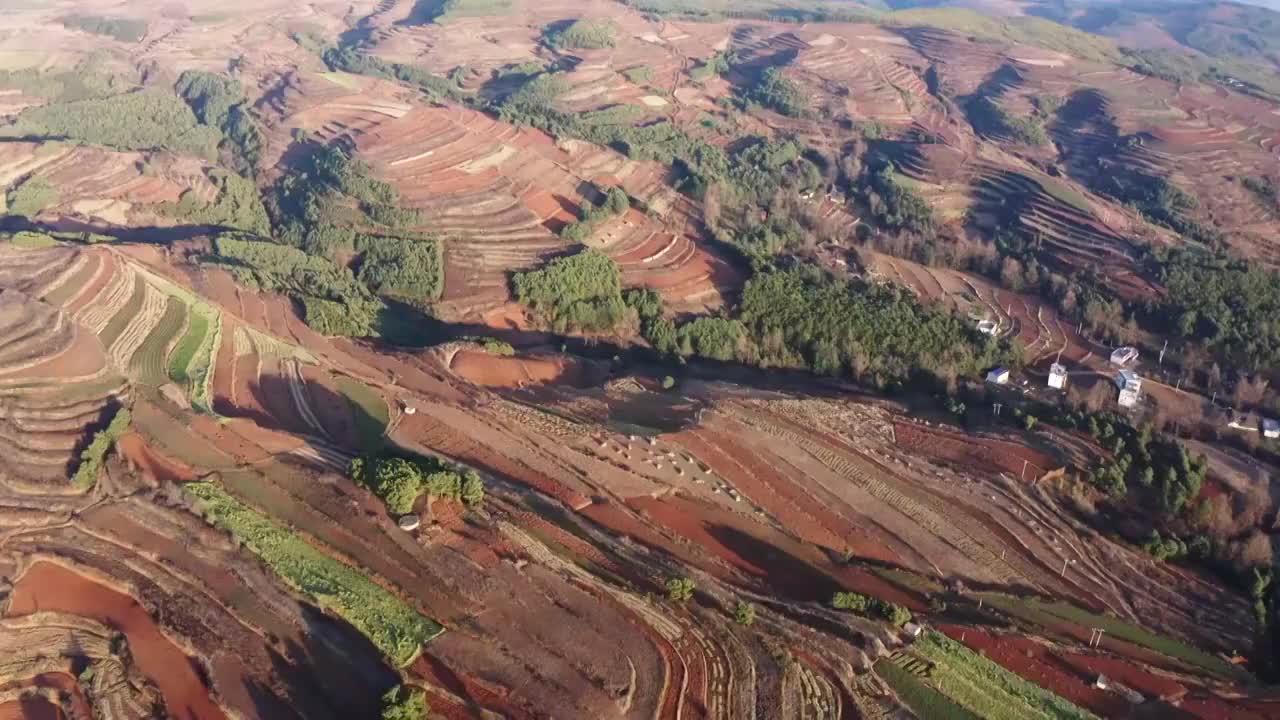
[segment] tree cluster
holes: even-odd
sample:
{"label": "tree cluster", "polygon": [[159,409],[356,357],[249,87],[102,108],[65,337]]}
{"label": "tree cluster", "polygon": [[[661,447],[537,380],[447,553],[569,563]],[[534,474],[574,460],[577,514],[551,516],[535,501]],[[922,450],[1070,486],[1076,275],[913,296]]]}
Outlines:
{"label": "tree cluster", "polygon": [[860,614],[877,616],[899,627],[911,621],[912,615],[909,609],[891,602],[851,592],[836,592],[832,600],[832,606],[837,609],[853,612]]}
{"label": "tree cluster", "polygon": [[433,459],[375,455],[357,458],[350,463],[349,474],[353,481],[371,491],[385,502],[390,513],[400,515],[412,512],[419,498],[427,495],[429,511],[431,501],[441,498],[458,500],[470,507],[478,507],[484,500],[484,487],[479,475],[473,470],[454,467]]}
{"label": "tree cluster", "polygon": [[513,291],[517,300],[537,313],[557,332],[573,330],[591,332],[604,332],[614,329],[624,318],[626,309],[621,292],[620,274],[616,263],[601,251],[588,249],[576,254],[555,259],[541,269],[517,273],[512,278]]}

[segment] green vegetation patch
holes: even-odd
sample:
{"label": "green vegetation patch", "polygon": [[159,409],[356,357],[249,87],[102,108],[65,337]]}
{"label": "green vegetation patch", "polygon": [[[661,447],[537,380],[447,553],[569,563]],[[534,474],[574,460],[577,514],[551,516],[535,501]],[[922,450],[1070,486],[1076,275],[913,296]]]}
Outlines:
{"label": "green vegetation patch", "polygon": [[598,224],[610,218],[622,215],[630,208],[630,201],[625,191],[618,187],[612,187],[608,192],[603,202],[597,205],[585,200],[582,206],[578,221],[566,225],[560,233],[563,238],[580,243],[588,239]]}
{"label": "green vegetation patch", "polygon": [[389,512],[395,515],[403,515],[413,511],[418,499],[424,495],[428,498],[428,510],[432,501],[438,498],[458,500],[473,508],[482,505],[485,493],[483,484],[478,474],[473,470],[451,465],[434,458],[387,455],[368,455],[352,461],[349,471],[351,478],[358,484],[374,493],[386,503]]}
{"label": "green vegetation patch", "polygon": [[934,307],[924,307],[908,292],[896,286],[875,285],[827,277],[816,268],[802,266],[784,269],[767,269],[754,276],[745,286],[738,316],[757,344],[757,362],[764,366],[807,367],[818,373],[837,375],[844,373],[885,382],[906,380],[921,370],[940,377],[977,374],[987,368],[1010,361],[1010,350],[993,339],[979,335],[964,319]]}
{"label": "green vegetation patch", "polygon": [[981,716],[974,714],[929,685],[923,680],[890,660],[882,660],[875,664],[875,671],[891,688],[901,701],[911,709],[917,717],[932,720],[981,720]]}
{"label": "green vegetation patch", "polygon": [[1167,291],[1158,317],[1168,323],[1164,329],[1179,337],[1203,342],[1207,348],[1236,367],[1263,369],[1280,365],[1280,327],[1274,321],[1280,311],[1280,274],[1259,263],[1185,249],[1169,251],[1159,250],[1152,253],[1150,261]]}
{"label": "green vegetation patch", "polygon": [[989,96],[980,96],[970,101],[967,106],[970,118],[976,128],[981,132],[991,135],[1006,137],[1016,142],[1034,146],[1048,145],[1049,137],[1042,120],[1037,116],[1014,116]]}
{"label": "green vegetation patch", "polygon": [[186,101],[202,124],[219,130],[225,138],[221,145],[231,157],[237,171],[249,174],[256,170],[260,159],[262,144],[261,134],[248,109],[248,102],[238,81],[230,77],[202,71],[190,70],[183,72],[175,86],[176,93]]}
{"label": "green vegetation patch", "polygon": [[502,15],[510,11],[512,6],[512,0],[417,0],[405,22],[411,24],[446,23],[453,20],[469,17],[476,17]]}
{"label": "green vegetation patch", "polygon": [[558,48],[574,50],[594,50],[614,47],[616,43],[615,37],[616,29],[611,23],[579,18],[562,27],[549,28],[544,34],[544,38],[548,45]]}
{"label": "green vegetation patch", "polygon": [[170,379],[179,384],[186,384],[191,380],[190,371],[193,362],[209,331],[211,324],[217,317],[197,307],[190,310],[186,331],[171,353],[168,364],[168,374]]}
{"label": "green vegetation patch", "polygon": [[938,632],[928,631],[912,645],[911,652],[922,656],[935,663],[930,679],[952,699],[978,715],[991,720],[1084,720],[1096,716],[1070,702],[1029,682]]}
{"label": "green vegetation patch", "polygon": [[195,225],[204,225],[241,230],[263,236],[270,235],[270,223],[256,185],[250,180],[231,172],[216,170],[211,173],[211,180],[220,188],[214,203],[205,203],[193,189],[185,190],[176,203],[165,203],[160,206],[161,213]]}
{"label": "green vegetation patch", "polygon": [[333,336],[366,336],[374,334],[374,323],[381,305],[365,286],[358,282],[350,270],[324,258],[309,255],[298,249],[258,240],[246,239],[224,234],[213,240],[213,254],[202,258],[203,262],[222,267],[228,271],[242,284],[254,288],[284,293],[299,300],[304,306],[304,318],[308,325],[320,333]]}
{"label": "green vegetation patch", "polygon": [[184,319],[190,314],[186,304],[176,297],[169,295],[164,313],[160,321],[139,347],[130,362],[132,368],[142,383],[157,387],[167,382],[168,378],[165,354],[173,338],[182,330]]}
{"label": "green vegetation patch", "polygon": [[627,312],[621,294],[620,273],[616,263],[601,251],[589,249],[577,254],[553,260],[542,269],[514,274],[512,283],[517,300],[537,313],[559,333],[568,330],[605,331],[615,328]]}
{"label": "green vegetation patch", "polygon": [[89,490],[96,481],[107,452],[111,449],[118,438],[127,431],[131,422],[131,412],[126,408],[119,408],[106,428],[95,433],[89,445],[82,451],[79,464],[71,480],[73,486],[82,490]]}
{"label": "green vegetation patch", "polygon": [[35,249],[52,247],[57,245],[58,241],[54,238],[44,233],[29,231],[19,231],[10,238],[10,242],[15,246],[24,248]]}
{"label": "green vegetation patch", "polygon": [[360,269],[357,278],[371,290],[382,296],[415,301],[435,301],[443,291],[443,265],[441,244],[433,240],[395,237],[366,236],[357,238],[355,244],[362,252]]}
{"label": "green vegetation patch", "polygon": [[119,90],[122,80],[118,77],[96,72],[83,66],[70,70],[41,70],[37,68],[28,68],[0,71],[0,88],[15,89],[24,95],[41,98],[55,102],[77,100],[103,96]]}
{"label": "green vegetation patch", "polygon": [[60,193],[42,177],[31,177],[10,190],[6,195],[8,214],[21,216],[29,218],[33,217],[46,208],[58,202]]}
{"label": "green vegetation patch", "polygon": [[624,70],[620,73],[630,82],[637,85],[644,85],[652,81],[654,77],[654,72],[652,68],[647,66],[641,66]]}
{"label": "green vegetation patch", "polygon": [[199,512],[214,525],[229,532],[265,562],[292,587],[320,606],[337,614],[365,635],[387,656],[402,667],[415,659],[423,644],[444,632],[440,625],[418,613],[402,600],[374,582],[353,567],[314,547],[296,534],[285,529],[237,500],[213,483],[201,482],[184,485],[183,491],[193,499]]}
{"label": "green vegetation patch", "polygon": [[1035,625],[1049,627],[1060,624],[1064,620],[1084,627],[1103,628],[1109,636],[1124,640],[1204,670],[1214,675],[1235,680],[1242,679],[1243,672],[1216,655],[1203,651],[1172,638],[1155,634],[1113,617],[1093,613],[1063,602],[1050,602],[1032,598],[1026,599],[991,593],[982,595],[987,603],[1009,614]]}
{"label": "green vegetation patch", "polygon": [[352,378],[343,376],[338,378],[338,386],[340,391],[350,404],[355,419],[356,427],[364,447],[377,447],[383,442],[383,438],[390,420],[387,403],[370,387]]}
{"label": "green vegetation patch", "polygon": [[68,141],[82,144],[99,145],[121,150],[167,150],[195,154],[213,160],[222,134],[216,129],[201,125],[189,107],[177,97],[152,91],[138,91],[121,95],[57,103],[24,109],[11,125],[0,128],[0,137]]}
{"label": "green vegetation patch", "polygon": [[786,77],[778,67],[769,67],[764,71],[759,82],[755,84],[747,94],[747,99],[789,117],[803,117],[807,112],[809,100],[806,92],[794,81]]}
{"label": "green vegetation patch", "polygon": [[93,15],[77,15],[68,16],[61,19],[62,26],[109,37],[121,42],[132,43],[140,42],[146,35],[148,27],[147,22],[140,19],[108,17]]}

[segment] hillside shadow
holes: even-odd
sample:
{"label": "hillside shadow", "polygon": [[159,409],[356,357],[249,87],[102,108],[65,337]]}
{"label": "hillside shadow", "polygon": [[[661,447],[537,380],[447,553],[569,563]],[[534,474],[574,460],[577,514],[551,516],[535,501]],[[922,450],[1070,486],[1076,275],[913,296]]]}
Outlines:
{"label": "hillside shadow", "polygon": [[733,527],[708,523],[706,527],[707,532],[728,550],[762,571],[764,582],[780,596],[793,601],[824,603],[830,601],[834,593],[843,589],[842,585],[831,576],[808,563],[771,544]]}
{"label": "hillside shadow", "polygon": [[381,695],[399,683],[399,677],[385,664],[381,652],[352,626],[329,618],[309,605],[303,605],[303,616],[305,624],[303,643],[284,642],[270,649],[274,672],[281,685],[272,687],[248,677],[243,678],[259,718],[330,718],[337,720],[380,717]]}
{"label": "hillside shadow", "polygon": [[118,241],[151,244],[167,244],[203,238],[232,228],[204,225],[181,225],[170,227],[147,226],[133,227],[124,227],[89,222],[68,218],[60,219],[56,222],[34,221],[23,216],[10,215],[0,217],[0,231],[11,233],[27,231],[59,236],[68,235],[80,237],[59,238],[92,243],[91,236],[97,235],[106,236]]}

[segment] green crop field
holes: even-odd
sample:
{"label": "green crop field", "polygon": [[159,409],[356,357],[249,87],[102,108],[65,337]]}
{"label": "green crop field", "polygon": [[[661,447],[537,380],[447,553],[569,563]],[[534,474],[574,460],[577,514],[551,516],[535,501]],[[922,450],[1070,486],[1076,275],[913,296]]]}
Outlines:
{"label": "green crop field", "polygon": [[186,331],[170,356],[168,366],[168,377],[179,384],[185,384],[190,380],[189,369],[199,349],[203,345],[210,326],[210,316],[194,308],[190,313],[189,320]]}
{"label": "green crop field", "polygon": [[911,652],[936,663],[929,678],[950,698],[974,713],[990,720],[1085,720],[1096,716],[1064,699],[1027,681],[940,633],[929,631],[911,647]]}
{"label": "green crop field", "polygon": [[962,707],[915,675],[888,659],[883,659],[876,663],[875,671],[891,688],[901,701],[919,717],[931,720],[982,720],[979,716]]}
{"label": "green crop field", "polygon": [[1118,638],[1175,659],[1218,676],[1241,680],[1244,672],[1216,655],[1196,648],[1172,638],[1155,634],[1113,617],[1095,614],[1062,602],[1047,602],[1032,598],[1026,599],[998,594],[983,594],[984,598],[988,604],[1034,625],[1049,626],[1069,622],[1087,628],[1103,628],[1108,636]]}
{"label": "green crop field", "polygon": [[14,246],[33,249],[53,247],[57,245],[58,241],[54,238],[46,234],[37,232],[25,231],[20,231],[12,236],[11,241]]}
{"label": "green crop field", "polygon": [[351,405],[358,432],[366,447],[373,448],[381,445],[385,431],[389,423],[389,414],[387,403],[372,389],[360,382],[348,377],[338,377],[339,389]]}
{"label": "green crop field", "polygon": [[104,348],[110,349],[128,326],[140,313],[143,305],[146,293],[146,284],[140,276],[135,276],[134,281],[133,291],[128,301],[116,312],[103,330],[99,335]]}
{"label": "green crop field", "polygon": [[158,387],[168,381],[165,354],[170,342],[182,329],[183,323],[188,314],[187,305],[177,298],[170,295],[167,301],[166,309],[160,321],[139,347],[130,362],[131,368],[141,383]]}
{"label": "green crop field", "polygon": [[444,631],[439,624],[421,615],[404,602],[349,565],[314,547],[298,535],[282,527],[235,499],[214,483],[201,482],[186,485],[183,490],[195,500],[199,511],[213,524],[228,531],[259,557],[289,585],[318,605],[339,615],[368,637],[381,651],[402,667],[412,661],[424,644]]}

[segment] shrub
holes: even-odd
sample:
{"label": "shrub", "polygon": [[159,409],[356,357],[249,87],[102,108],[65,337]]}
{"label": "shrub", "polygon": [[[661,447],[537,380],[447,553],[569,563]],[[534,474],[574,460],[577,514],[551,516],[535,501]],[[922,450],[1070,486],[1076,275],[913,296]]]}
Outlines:
{"label": "shrub", "polygon": [[654,77],[654,73],[653,68],[646,66],[625,69],[621,73],[630,83],[638,85],[644,85],[651,82]]}
{"label": "shrub", "polygon": [[865,612],[869,605],[869,598],[863,595],[851,592],[837,592],[833,597],[832,602],[832,606],[837,609],[845,610],[860,613]]}
{"label": "shrub", "polygon": [[401,685],[387,691],[382,698],[381,720],[428,720],[430,711],[425,694],[422,690]]}
{"label": "shrub", "polygon": [[751,626],[754,622],[756,613],[755,606],[745,601],[738,601],[735,607],[735,622],[743,626]]}
{"label": "shrub", "polygon": [[7,198],[8,210],[9,214],[27,217],[33,217],[46,208],[58,202],[59,194],[47,181],[39,177],[31,177],[9,191]]}
{"label": "shrub", "polygon": [[564,27],[548,30],[544,35],[546,41],[550,46],[559,48],[588,50],[609,48],[614,47],[615,43],[614,35],[615,29],[612,23],[578,19]]}
{"label": "shrub", "polygon": [[673,602],[684,603],[692,599],[695,589],[695,584],[691,579],[684,577],[669,579],[666,584],[668,598]]}

